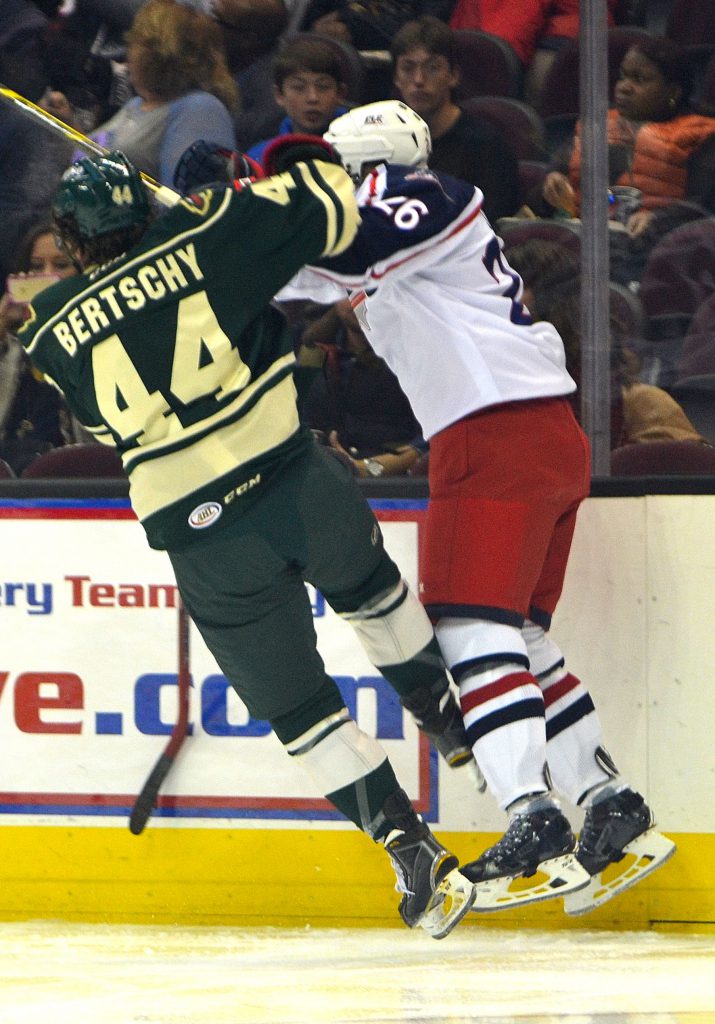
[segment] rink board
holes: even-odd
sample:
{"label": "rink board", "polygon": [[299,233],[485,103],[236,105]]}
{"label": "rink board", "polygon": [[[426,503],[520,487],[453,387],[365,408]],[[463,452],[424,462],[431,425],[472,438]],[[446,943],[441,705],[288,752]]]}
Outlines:
{"label": "rink board", "polygon": [[[132,799],[165,743],[175,713],[176,613],[170,566],[164,554],[150,551],[124,501],[4,501],[1,505],[0,618],[3,640],[0,658],[0,825],[4,851],[0,863],[0,918],[239,924],[390,925],[396,922],[392,871],[383,852],[342,821],[302,777],[263,724],[250,719],[193,630],[191,730],[150,825],[141,837],[133,837],[125,826]],[[678,855],[652,878],[584,919],[567,919],[558,900],[517,912],[471,916],[474,926],[711,928],[715,922],[714,705],[708,687],[715,651],[711,622],[715,584],[715,496],[657,495],[637,498],[591,498],[581,510],[564,597],[554,622],[554,634],[595,697],[609,747],[625,776],[646,794],[656,810],[660,828],[678,842]],[[479,797],[460,774],[443,770],[355,643],[352,633],[313,591],[311,598],[321,653],[360,724],[383,742],[405,787],[427,820],[464,860],[473,858],[503,830],[503,818],[488,796]],[[388,548],[413,586],[416,580],[423,502],[375,502]]]}

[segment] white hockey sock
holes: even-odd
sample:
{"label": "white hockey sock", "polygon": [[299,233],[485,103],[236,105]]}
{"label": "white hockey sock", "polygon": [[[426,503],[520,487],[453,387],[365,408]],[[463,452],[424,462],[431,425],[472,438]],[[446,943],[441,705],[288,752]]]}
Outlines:
{"label": "white hockey sock", "polygon": [[503,809],[527,793],[544,792],[548,788],[545,777],[546,751],[543,699],[539,686],[529,670],[526,642],[519,628],[488,620],[450,617],[442,617],[434,630],[446,662],[459,686],[462,711],[469,742],[490,791]]}
{"label": "white hockey sock", "polygon": [[532,671],[537,678],[544,696],[545,705],[548,767],[555,789],[576,804],[588,791],[613,779],[616,770],[602,747],[603,739],[601,726],[591,698],[585,686],[565,668],[563,653],[541,626],[527,618],[522,629]]}
{"label": "white hockey sock", "polygon": [[555,789],[575,805],[590,790],[610,781],[614,777],[600,763],[598,755],[603,743],[602,729],[590,695],[581,682],[561,665],[540,677],[539,682],[544,695],[546,717],[547,757],[549,769]]}
{"label": "white hockey sock", "polygon": [[476,759],[491,792],[502,810],[527,793],[545,792],[548,788],[545,776],[546,742],[543,701],[539,687],[533,676],[520,665],[505,663],[484,671],[468,674],[460,681],[460,696],[466,731]]}

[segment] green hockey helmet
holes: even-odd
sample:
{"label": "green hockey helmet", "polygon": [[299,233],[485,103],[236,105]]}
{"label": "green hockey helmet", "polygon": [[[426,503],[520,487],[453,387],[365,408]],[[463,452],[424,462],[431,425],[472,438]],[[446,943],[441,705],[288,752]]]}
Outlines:
{"label": "green hockey helmet", "polygon": [[52,209],[53,218],[62,239],[73,244],[85,245],[95,239],[114,234],[125,234],[144,227],[150,215],[150,207],[146,189],[139,172],[120,151],[113,151],[100,157],[84,157],[75,162],[64,172],[56,192]]}

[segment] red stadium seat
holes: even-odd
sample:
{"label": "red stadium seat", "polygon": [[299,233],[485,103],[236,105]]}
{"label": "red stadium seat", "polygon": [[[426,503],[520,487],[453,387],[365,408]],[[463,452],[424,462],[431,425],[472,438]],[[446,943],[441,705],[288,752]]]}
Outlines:
{"label": "red stadium seat", "polygon": [[114,449],[98,443],[89,442],[58,447],[37,456],[23,471],[21,475],[22,479],[63,478],[88,479],[126,477],[120,457]]}
{"label": "red stadium seat", "polygon": [[687,329],[677,366],[679,378],[709,375],[715,380],[715,292],[698,306]]}
{"label": "red stadium seat", "polygon": [[457,63],[460,71],[460,81],[455,91],[455,99],[460,103],[467,98],[473,96],[495,95],[517,97],[521,94],[523,73],[522,65],[514,50],[505,40],[489,33],[473,30],[459,29],[454,31],[454,39]]}
{"label": "red stadium seat", "polygon": [[509,96],[476,95],[467,98],[460,102],[461,108],[477,118],[490,122],[498,129],[517,160],[538,161],[545,161],[547,157],[544,126],[540,117],[532,107]]}
{"label": "red stadium seat", "polygon": [[611,453],[611,476],[715,475],[715,449],[695,441],[665,440],[630,444],[614,449]]}
{"label": "red stadium seat", "polygon": [[501,218],[497,223],[498,234],[502,237],[508,259],[508,248],[533,239],[542,239],[558,243],[570,249],[575,255],[580,257],[581,242],[579,230],[580,224],[574,221],[563,221],[535,218]]}

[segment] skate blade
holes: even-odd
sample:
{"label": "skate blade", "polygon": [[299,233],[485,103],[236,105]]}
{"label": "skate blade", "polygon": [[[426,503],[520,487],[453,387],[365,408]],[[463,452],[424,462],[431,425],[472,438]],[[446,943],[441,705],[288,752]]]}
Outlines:
{"label": "skate blade", "polygon": [[561,896],[585,887],[589,884],[590,877],[578,862],[573,854],[566,854],[541,862],[535,876],[505,876],[501,878],[475,883],[476,899],[472,909],[477,912],[504,910]]}
{"label": "skate blade", "polygon": [[458,924],[471,908],[475,898],[474,885],[455,868],[444,878],[435,891],[432,898],[419,922],[419,926],[435,939],[442,939]]}
{"label": "skate blade", "polygon": [[565,896],[564,906],[565,912],[571,916],[578,916],[589,912],[635,884],[662,865],[676,852],[676,846],[671,840],[651,828],[637,837],[624,847],[624,859],[609,867],[621,868],[618,873],[606,881],[602,879],[603,872],[592,877],[589,886]]}

